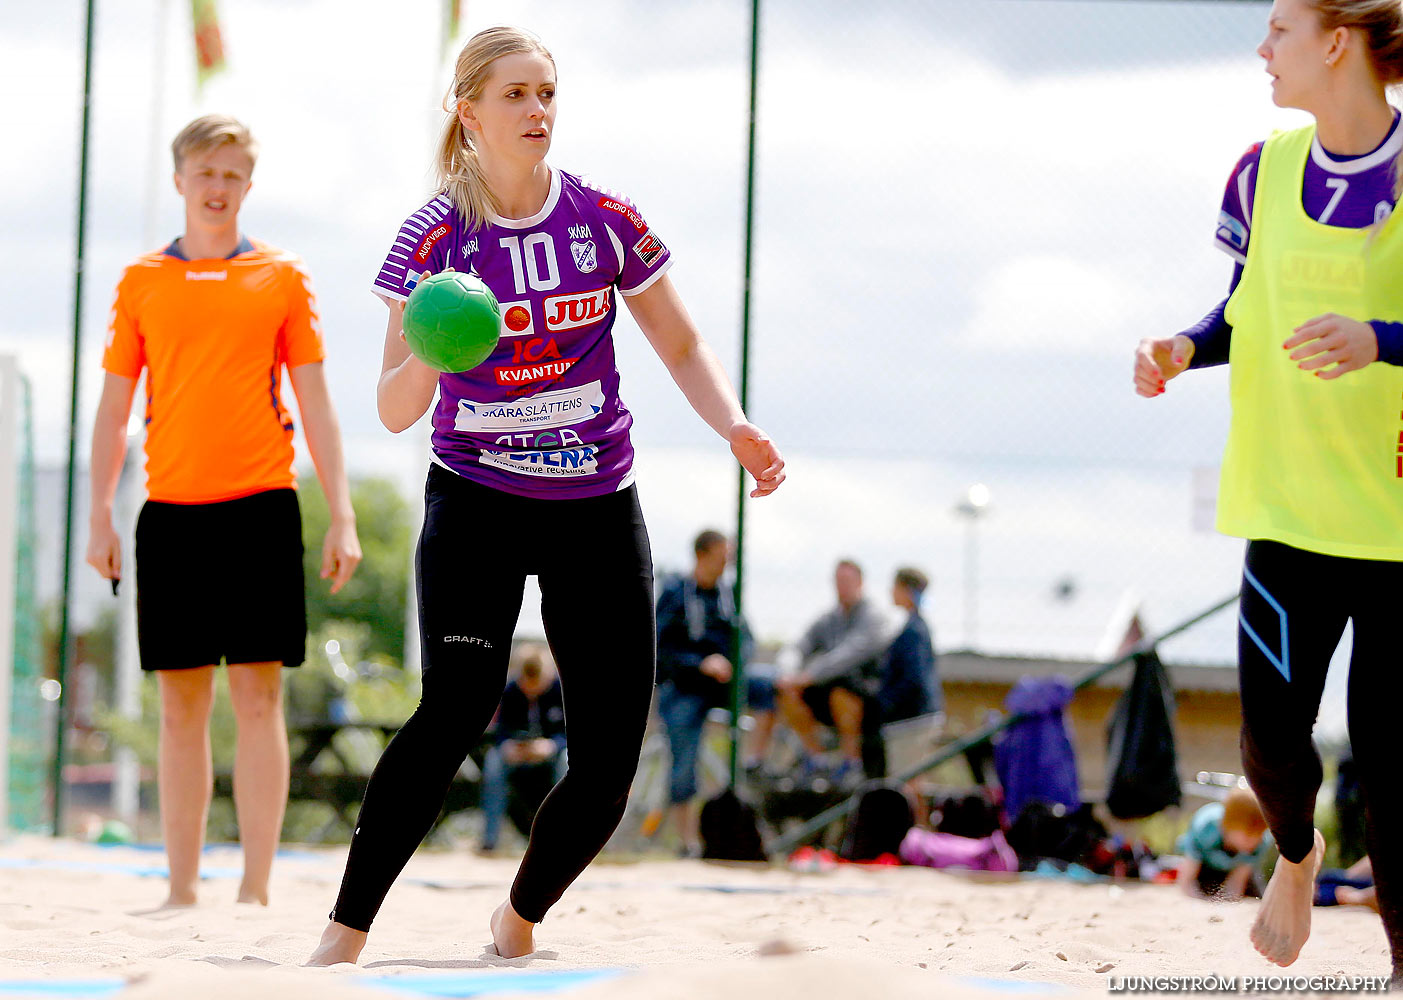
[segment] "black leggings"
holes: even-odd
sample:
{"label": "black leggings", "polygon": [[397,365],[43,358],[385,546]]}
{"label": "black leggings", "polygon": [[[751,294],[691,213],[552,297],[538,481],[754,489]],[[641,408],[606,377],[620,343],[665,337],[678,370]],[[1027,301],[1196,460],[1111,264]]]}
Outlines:
{"label": "black leggings", "polygon": [[1403,782],[1397,762],[1401,741],[1395,730],[1403,700],[1403,657],[1400,653],[1399,605],[1403,592],[1403,562],[1348,559],[1299,550],[1276,542],[1253,541],[1248,544],[1240,604],[1239,667],[1243,717],[1242,748],[1244,767],[1283,857],[1297,864],[1312,850],[1316,795],[1322,778],[1321,762],[1312,738],[1330,660],[1349,619],[1354,628],[1348,690],[1348,725],[1354,759],[1359,769],[1366,810],[1368,848],[1374,867],[1378,899],[1393,958],[1394,976],[1403,975]]}
{"label": "black leggings", "polygon": [[567,723],[568,771],[541,804],[509,899],[524,919],[537,923],[603,847],[621,819],[637,764],[653,689],[655,654],[652,565],[648,538],[635,488],[587,499],[547,500],[518,497],[473,483],[435,465],[427,476],[425,521],[416,556],[423,671],[421,703],[386,748],[368,783],[332,920],[367,931],[389,889],[438,816],[449,785],[470,750],[478,744],[500,701],[526,576],[536,574],[542,597],[542,618],[562,683]]}

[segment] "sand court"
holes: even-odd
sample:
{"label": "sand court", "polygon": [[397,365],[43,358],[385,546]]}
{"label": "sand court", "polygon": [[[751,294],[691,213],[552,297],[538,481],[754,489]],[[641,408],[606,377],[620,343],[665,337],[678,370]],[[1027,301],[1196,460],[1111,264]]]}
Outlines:
{"label": "sand court", "polygon": [[[152,998],[344,1000],[398,997],[558,996],[581,1000],[711,997],[813,1000],[817,997],[953,997],[1105,995],[1111,986],[1140,976],[1283,976],[1251,950],[1247,936],[1257,903],[1217,904],[1188,899],[1170,885],[1080,884],[1026,877],[993,882],[916,868],[842,868],[825,872],[713,865],[694,861],[600,862],[590,867],[539,928],[537,955],[509,961],[488,953],[487,919],[515,872],[514,859],[482,858],[463,851],[416,854],[385,903],[358,967],[300,968],[320,935],[343,871],[344,849],[292,849],[278,857],[271,907],[236,905],[238,849],[216,846],[206,851],[199,906],[163,911],[165,861],[160,851],[22,836],[0,847],[0,996]],[[1357,908],[1316,909],[1313,937],[1287,975],[1307,977],[1380,976],[1388,971],[1388,953],[1377,915]]]}

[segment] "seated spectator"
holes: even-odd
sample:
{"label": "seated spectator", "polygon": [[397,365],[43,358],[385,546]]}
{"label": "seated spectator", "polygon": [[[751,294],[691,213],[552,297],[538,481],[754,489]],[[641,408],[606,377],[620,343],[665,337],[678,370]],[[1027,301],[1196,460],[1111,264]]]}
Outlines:
{"label": "seated spectator", "polygon": [[1379,913],[1379,906],[1376,894],[1370,858],[1366,856],[1347,869],[1324,869],[1317,875],[1315,906],[1362,905]]}
{"label": "seated spectator", "polygon": [[834,579],[839,605],[817,619],[796,646],[801,659],[798,672],[778,679],[780,709],[785,720],[800,739],[808,758],[800,765],[803,777],[827,769],[817,726],[830,726],[837,729],[840,759],[832,771],[834,780],[842,785],[860,780],[863,774],[863,743],[869,727],[876,721],[876,711],[867,707],[877,687],[878,660],[891,635],[881,615],[862,595],[862,571],[854,561],[846,559],[837,564]]}
{"label": "seated spectator", "polygon": [[897,570],[892,589],[892,601],[908,615],[902,628],[880,659],[879,684],[875,698],[882,725],[943,711],[943,699],[936,668],[936,657],[929,628],[920,614],[920,602],[928,586],[928,578],[919,570],[910,567]]}
{"label": "seated spectator", "polygon": [[[873,701],[878,729],[876,736],[882,745],[886,776],[904,773],[931,756],[944,726],[943,697],[936,668],[936,657],[929,628],[920,613],[921,600],[929,585],[928,578],[919,570],[907,567],[896,572],[892,587],[892,601],[902,613],[896,627],[900,629],[880,659],[877,691]],[[918,795],[918,785],[913,781],[907,790]]]}
{"label": "seated spectator", "polygon": [[566,767],[565,721],[561,686],[553,664],[544,648],[534,644],[523,647],[519,654],[520,667],[505,689],[496,717],[487,735],[491,743],[484,763],[480,801],[485,821],[480,850],[495,851],[511,799],[513,821],[524,834],[529,830],[530,822],[546,793],[564,775]]}
{"label": "seated spectator", "polygon": [[730,590],[720,584],[732,551],[726,537],[716,530],[704,530],[694,540],[695,567],[690,575],[677,577],[664,585],[657,604],[659,712],[667,731],[671,756],[669,808],[684,856],[699,856],[698,816],[694,801],[698,794],[697,767],[701,739],[708,711],[730,706],[729,688],[734,672],[731,660],[735,629],[740,623]]}
{"label": "seated spectator", "polygon": [[1206,804],[1196,812],[1179,846],[1185,858],[1176,879],[1184,892],[1190,896],[1228,901],[1238,900],[1247,895],[1260,896],[1254,877],[1271,843],[1266,822],[1254,793],[1243,782],[1230,790],[1224,801]]}

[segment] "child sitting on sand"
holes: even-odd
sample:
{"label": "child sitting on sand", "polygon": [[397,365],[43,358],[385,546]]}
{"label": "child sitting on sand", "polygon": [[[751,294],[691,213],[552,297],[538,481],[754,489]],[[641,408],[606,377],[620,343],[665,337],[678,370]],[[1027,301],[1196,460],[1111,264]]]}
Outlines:
{"label": "child sitting on sand", "polygon": [[1266,822],[1255,796],[1243,781],[1221,801],[1207,804],[1196,812],[1187,831],[1180,840],[1179,849],[1186,859],[1178,872],[1177,881],[1185,893],[1193,897],[1232,901],[1248,895],[1260,896],[1253,879],[1271,842]]}

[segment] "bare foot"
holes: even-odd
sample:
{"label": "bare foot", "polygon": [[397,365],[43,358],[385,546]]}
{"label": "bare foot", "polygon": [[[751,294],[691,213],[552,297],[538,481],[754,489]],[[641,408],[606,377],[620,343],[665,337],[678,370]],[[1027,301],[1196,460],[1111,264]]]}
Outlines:
{"label": "bare foot", "polygon": [[1323,836],[1316,829],[1312,851],[1298,864],[1293,864],[1284,858],[1279,859],[1265,892],[1251,932],[1251,939],[1255,949],[1271,962],[1284,967],[1295,961],[1309,936],[1315,879],[1320,868],[1325,848]]}
{"label": "bare foot", "polygon": [[197,903],[197,896],[193,890],[182,890],[178,891],[172,887],[167,898],[161,907],[163,909],[194,907]]}
{"label": "bare foot", "polygon": [[503,902],[493,914],[489,924],[497,954],[505,958],[516,958],[534,953],[533,933],[535,925],[518,915],[508,900]]}
{"label": "bare foot", "polygon": [[333,921],[324,930],[318,945],[303,967],[322,967],[342,963],[355,964],[366,942],[368,936],[367,932],[356,930]]}
{"label": "bare foot", "polygon": [[268,892],[266,886],[260,889],[241,884],[237,898],[237,903],[256,904],[264,906],[268,906]]}

